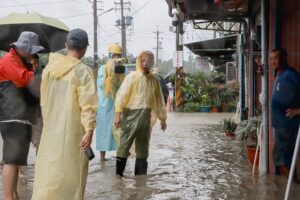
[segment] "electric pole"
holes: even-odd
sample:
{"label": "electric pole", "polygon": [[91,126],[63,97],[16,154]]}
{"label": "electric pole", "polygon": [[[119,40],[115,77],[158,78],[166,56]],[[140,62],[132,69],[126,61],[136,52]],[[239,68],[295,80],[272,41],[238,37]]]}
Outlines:
{"label": "electric pole", "polygon": [[[127,26],[131,25],[131,21],[130,23],[125,22],[124,11],[125,10],[131,11],[130,10],[130,5],[131,5],[130,1],[125,1],[124,3],[124,0],[120,0],[120,4],[119,2],[115,2],[116,5],[120,5],[120,8],[117,8],[115,9],[118,10],[120,9],[121,13],[121,17],[120,24],[118,24],[118,19],[117,22],[117,26],[120,25],[121,29],[121,35],[122,53],[122,57],[126,58],[126,30]],[[126,18],[127,20],[127,17]]]}
{"label": "electric pole", "polygon": [[159,50],[160,50],[162,49],[161,44],[160,38],[161,40],[160,35],[161,34],[163,33],[159,31],[158,26],[157,27],[157,31],[153,32],[156,34],[156,48],[154,48],[156,51],[156,66],[158,66],[158,62],[159,58],[158,60],[159,56],[158,58]]}
{"label": "electric pole", "polygon": [[98,67],[98,46],[97,33],[98,29],[97,31],[98,19],[97,12],[98,8],[97,7],[97,3],[100,3],[101,8],[98,10],[102,10],[103,5],[103,1],[101,0],[93,0],[93,2],[91,1],[88,2],[93,3],[93,24],[94,32],[93,30],[94,42],[94,51],[93,55],[94,61],[94,69],[97,69]]}
{"label": "electric pole", "polygon": [[94,57],[93,55],[94,59],[94,68],[96,69],[98,66],[98,49],[97,32],[97,21],[98,23],[97,14],[97,0],[93,0],[93,15],[94,31]]}
{"label": "electric pole", "polygon": [[123,51],[122,53],[124,58],[126,58],[126,31],[125,26],[124,13],[124,9],[123,0],[120,0],[121,8],[121,30],[122,34],[121,32],[122,46],[122,51]]}

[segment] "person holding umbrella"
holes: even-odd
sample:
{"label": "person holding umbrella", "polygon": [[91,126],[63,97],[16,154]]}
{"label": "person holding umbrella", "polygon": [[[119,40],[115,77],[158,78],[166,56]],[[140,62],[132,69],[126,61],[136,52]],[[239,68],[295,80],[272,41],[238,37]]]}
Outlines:
{"label": "person holding umbrella", "polygon": [[36,162],[34,179],[32,200],[56,200],[60,199],[67,200],[80,200],[84,199],[84,195],[88,171],[88,158],[84,152],[89,148],[92,141],[93,131],[96,125],[97,97],[97,90],[93,73],[91,69],[80,60],[85,54],[88,44],[88,35],[83,29],[75,29],[69,32],[66,40],[67,56],[57,53],[50,53],[49,61],[43,72],[41,88],[41,105],[44,125]]}
{"label": "person holding umbrella", "polygon": [[0,130],[3,140],[3,162],[4,164],[2,172],[3,176],[4,200],[9,200],[18,199],[17,188],[19,170],[19,166],[27,165],[27,159],[31,138],[31,115],[29,106],[37,103],[36,99],[29,92],[26,87],[34,80],[34,71],[38,66],[37,62],[38,58],[37,53],[43,51],[44,47],[40,46],[38,35],[32,32],[22,32],[16,42],[12,43],[8,54],[4,55],[0,61]]}

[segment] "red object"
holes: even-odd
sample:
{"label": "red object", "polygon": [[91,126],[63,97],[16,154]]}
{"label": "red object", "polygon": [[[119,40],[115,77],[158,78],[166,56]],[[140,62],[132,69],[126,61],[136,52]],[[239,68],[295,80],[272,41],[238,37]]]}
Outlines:
{"label": "red object", "polygon": [[3,81],[12,81],[16,87],[25,87],[33,76],[33,72],[28,70],[23,63],[13,48],[11,48],[8,54],[5,54],[0,61],[0,82]]}
{"label": "red object", "polygon": [[232,137],[236,136],[235,135],[234,133],[230,132],[225,132],[225,136]]}
{"label": "red object", "polygon": [[171,112],[171,107],[170,96],[168,96],[167,105],[167,111],[170,112]]}
{"label": "red object", "polygon": [[211,107],[211,112],[215,112],[213,113],[219,112],[219,108],[217,107]]}
{"label": "red object", "polygon": [[[248,159],[252,165],[254,163],[255,153],[256,152],[256,148],[248,147],[247,148],[247,155]],[[259,156],[260,152],[258,149],[258,154],[257,156],[256,163],[254,164],[258,165],[259,163]]]}
{"label": "red object", "polygon": [[280,173],[281,174],[285,175],[286,177],[290,177],[289,176],[290,169],[286,166],[283,165],[279,167]]}
{"label": "red object", "polygon": [[214,0],[214,3],[220,5],[222,2],[222,0]]}

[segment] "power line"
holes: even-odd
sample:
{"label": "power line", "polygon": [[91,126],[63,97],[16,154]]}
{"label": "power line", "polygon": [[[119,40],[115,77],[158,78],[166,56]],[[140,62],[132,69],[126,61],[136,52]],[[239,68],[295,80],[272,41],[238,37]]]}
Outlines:
{"label": "power line", "polygon": [[61,19],[70,18],[82,16],[93,14],[93,12],[87,12],[89,13],[85,13],[74,15],[69,16],[57,17],[57,19]]}
{"label": "power line", "polygon": [[29,11],[27,10],[33,11],[35,10],[29,9],[24,5],[20,4],[14,0],[11,1],[15,2],[18,6],[19,4],[19,8],[20,7],[26,8],[24,9],[26,10]]}
{"label": "power line", "polygon": [[74,1],[76,0],[65,0],[63,1],[51,1],[39,3],[33,3],[25,4],[21,4],[15,1],[13,1],[17,4],[16,5],[0,6],[0,8],[7,8],[14,7],[18,7],[23,6],[21,7],[27,6],[31,6],[42,5],[55,4],[60,3],[64,3]]}
{"label": "power line", "polygon": [[150,0],[148,1],[139,8],[130,14],[132,16],[137,13],[150,3],[152,0]]}

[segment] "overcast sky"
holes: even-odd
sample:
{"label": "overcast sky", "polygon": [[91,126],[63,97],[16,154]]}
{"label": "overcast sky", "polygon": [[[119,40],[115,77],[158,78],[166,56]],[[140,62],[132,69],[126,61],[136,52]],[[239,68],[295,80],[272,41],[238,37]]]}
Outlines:
{"label": "overcast sky", "polygon": [[[158,28],[161,33],[162,49],[159,53],[160,59],[167,60],[172,58],[175,47],[175,34],[169,31],[172,20],[168,15],[168,7],[165,0],[131,0],[130,11],[126,10],[125,15],[133,16],[133,25],[127,28],[127,52],[136,55],[143,50],[150,50],[154,52],[154,48],[156,47],[156,34],[154,33]],[[92,4],[87,0],[0,0],[0,17],[4,17],[12,12],[18,12],[22,13],[31,12],[36,12],[43,15],[60,19],[64,23],[71,29],[77,28],[81,28],[87,31],[89,35],[89,41],[90,45],[87,54],[91,56],[93,51],[93,21]],[[115,43],[121,43],[121,36],[120,31],[116,25],[116,20],[120,18],[120,11],[115,9],[100,16],[99,19],[100,27],[98,27],[98,51],[100,56],[107,55],[107,50],[110,44]],[[184,38],[184,43],[200,40],[204,40],[212,37],[211,32],[194,30],[190,24],[186,24],[187,28]],[[117,7],[113,2],[119,2],[119,0],[102,0],[103,3],[98,2],[98,9],[102,8],[104,11],[98,10],[98,15],[105,11]],[[184,51],[186,56],[190,53],[185,47]],[[124,0],[125,3],[130,0]]]}

